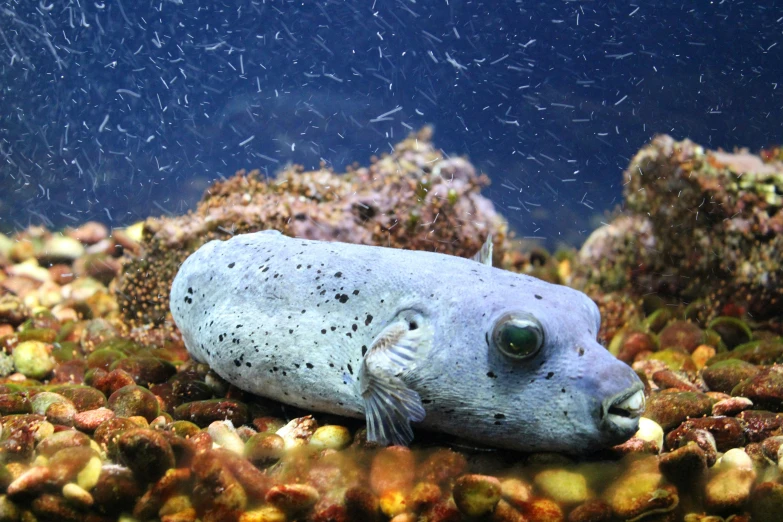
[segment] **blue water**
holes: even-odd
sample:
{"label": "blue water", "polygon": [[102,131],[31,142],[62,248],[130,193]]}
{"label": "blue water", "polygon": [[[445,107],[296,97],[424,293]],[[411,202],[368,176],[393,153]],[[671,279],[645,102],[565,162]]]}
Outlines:
{"label": "blue water", "polygon": [[179,214],[192,207],[210,182],[242,168],[259,168],[272,175],[289,161],[315,168],[322,160],[338,169],[355,160],[366,165],[371,155],[383,153],[412,129],[433,124],[436,144],[450,154],[465,154],[493,179],[487,193],[522,235],[579,243],[600,220],[603,212],[622,202],[622,172],[632,155],[657,132],[688,137],[709,147],[760,146],[782,142],[783,70],[783,11],[772,2],[639,2],[397,0],[337,1],[60,1],[4,0],[0,6],[0,228],[6,232],[39,222],[55,228],[93,219],[118,227],[150,215]]}

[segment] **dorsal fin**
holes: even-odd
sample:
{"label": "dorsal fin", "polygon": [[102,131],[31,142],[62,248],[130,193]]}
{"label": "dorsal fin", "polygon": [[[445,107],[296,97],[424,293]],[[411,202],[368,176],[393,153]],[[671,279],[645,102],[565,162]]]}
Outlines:
{"label": "dorsal fin", "polygon": [[488,234],[486,239],[480,250],[471,258],[473,260],[488,266],[492,266],[493,244],[492,239],[492,235]]}

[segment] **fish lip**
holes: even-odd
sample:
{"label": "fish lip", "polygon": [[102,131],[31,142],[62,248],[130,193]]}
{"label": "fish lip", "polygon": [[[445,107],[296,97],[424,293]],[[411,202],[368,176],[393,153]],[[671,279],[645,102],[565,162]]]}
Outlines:
{"label": "fish lip", "polygon": [[[637,383],[629,388],[604,401],[602,405],[602,418],[604,423],[614,428],[622,431],[631,432],[638,429],[638,421],[644,411],[645,405],[644,387],[641,383]],[[632,404],[624,404],[628,401],[636,397],[635,402],[640,403],[637,408]]]}

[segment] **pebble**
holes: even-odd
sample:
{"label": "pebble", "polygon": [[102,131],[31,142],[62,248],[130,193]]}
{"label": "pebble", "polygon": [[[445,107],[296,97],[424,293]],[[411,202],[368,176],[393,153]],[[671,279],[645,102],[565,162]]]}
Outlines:
{"label": "pebble", "polygon": [[708,510],[723,513],[739,511],[746,503],[750,497],[752,487],[757,474],[751,469],[728,469],[719,472],[709,479],[705,487],[705,505]]}
{"label": "pebble", "polygon": [[581,474],[569,471],[565,469],[548,469],[535,474],[534,483],[541,492],[546,496],[564,505],[571,505],[584,502],[590,498],[592,494],[589,490],[585,477]]}
{"label": "pebble", "polygon": [[415,477],[415,458],[410,449],[400,446],[391,446],[380,450],[374,456],[371,464],[369,481],[370,487],[375,494],[381,496],[387,491],[405,491],[410,489],[413,485]]}
{"label": "pebble", "polygon": [[664,483],[663,476],[658,469],[657,458],[653,457],[634,462],[621,477],[612,483],[602,497],[611,508],[616,517],[624,519],[640,518],[655,513],[663,513],[673,510],[680,503],[676,488],[672,485]]}
{"label": "pebble", "polygon": [[15,369],[26,377],[33,379],[42,379],[52,372],[55,366],[56,362],[51,354],[52,350],[52,345],[38,341],[26,341],[18,344],[15,348],[12,355]]}
{"label": "pebble", "polygon": [[501,485],[499,480],[495,477],[483,475],[470,474],[461,476],[454,484],[453,495],[454,501],[460,512],[469,517],[479,517],[488,514],[494,510],[501,498]]}
{"label": "pebble", "polygon": [[664,432],[662,427],[656,422],[646,417],[641,417],[639,420],[639,426],[638,430],[634,436],[635,437],[644,441],[652,442],[656,444],[659,451],[663,450],[664,444]]}
{"label": "pebble", "polygon": [[325,425],[316,429],[309,441],[310,446],[320,449],[329,449],[340,450],[348,446],[351,442],[351,435],[349,430],[343,426],[333,425]]}
{"label": "pebble", "polygon": [[274,433],[268,433],[258,433],[250,437],[246,442],[244,446],[244,456],[258,466],[264,466],[276,462],[284,455],[285,447],[285,443],[282,437]]}
{"label": "pebble", "polygon": [[76,504],[77,506],[85,508],[91,506],[94,502],[92,495],[87,491],[75,483],[68,483],[62,487],[62,494],[64,498]]}
{"label": "pebble", "polygon": [[735,387],[742,382],[756,375],[760,370],[753,364],[743,361],[735,359],[730,359],[717,362],[704,368],[702,372],[702,377],[709,389],[713,391],[717,391],[730,394]]}
{"label": "pebble", "polygon": [[51,478],[51,472],[47,467],[41,466],[36,466],[30,468],[10,483],[6,489],[6,494],[12,497],[24,493],[29,493],[45,486]]}
{"label": "pebble", "polygon": [[159,432],[148,429],[139,428],[124,431],[117,437],[115,453],[118,462],[126,466],[133,471],[134,475],[141,482],[153,482],[160,478],[166,471],[175,466],[175,457],[170,445],[164,436]]}
{"label": "pebble", "polygon": [[712,416],[733,416],[745,410],[747,410],[753,407],[753,402],[749,399],[745,397],[733,397],[721,400],[712,405]]}
{"label": "pebble", "polygon": [[762,408],[777,412],[783,410],[783,365],[775,365],[770,368],[762,370],[751,377],[739,383],[730,393],[734,396],[740,396],[748,398],[756,405]]}
{"label": "pebble", "polygon": [[133,384],[122,387],[110,395],[108,402],[108,407],[113,410],[116,416],[121,417],[141,416],[150,422],[160,414],[160,408],[157,398],[146,388]]}
{"label": "pebble", "polygon": [[90,433],[94,432],[101,423],[114,417],[115,413],[110,409],[103,407],[76,413],[73,418],[73,424],[75,428],[81,431]]}
{"label": "pebble", "polygon": [[309,415],[304,417],[293,419],[275,433],[284,439],[286,450],[296,447],[307,445],[318,426],[316,420]]}
{"label": "pebble", "polygon": [[643,416],[656,422],[666,431],[676,427],[689,418],[700,417],[707,415],[711,412],[712,400],[703,393],[693,392],[667,392],[654,395],[647,400],[646,409]]}
{"label": "pebble", "polygon": [[245,444],[239,436],[230,421],[215,421],[208,426],[207,431],[216,445],[240,455],[244,453]]}
{"label": "pebble", "polygon": [[196,480],[192,494],[194,505],[197,510],[224,510],[228,512],[242,510],[247,507],[248,499],[244,489],[222,461],[218,454],[214,451],[206,451],[196,455],[192,464],[192,469]]}
{"label": "pebble", "polygon": [[180,405],[175,408],[173,413],[173,417],[178,420],[187,420],[203,428],[215,421],[230,420],[234,426],[240,426],[247,423],[248,419],[248,410],[246,405],[238,401],[229,399],[213,399],[211,400],[195,401]]}

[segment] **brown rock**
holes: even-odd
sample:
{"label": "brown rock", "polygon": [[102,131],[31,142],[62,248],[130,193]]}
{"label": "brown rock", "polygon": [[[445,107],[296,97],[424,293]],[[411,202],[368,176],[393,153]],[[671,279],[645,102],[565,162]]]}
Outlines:
{"label": "brown rock", "polygon": [[96,485],[91,491],[95,503],[101,512],[109,514],[118,514],[124,511],[130,511],[143,492],[141,487],[131,470],[125,467],[113,464],[107,464],[102,467],[99,479]]}
{"label": "brown rock", "polygon": [[84,411],[75,414],[73,418],[73,424],[75,428],[81,431],[91,433],[95,431],[99,425],[115,416],[114,412],[107,408],[99,408],[97,409]]}
{"label": "brown rock", "polygon": [[494,510],[501,498],[501,486],[499,480],[494,477],[483,475],[470,474],[459,477],[455,483],[452,494],[456,505],[460,512],[469,517],[479,517],[492,512]]}
{"label": "brown rock", "polygon": [[678,428],[670,432],[666,438],[667,448],[673,448],[680,447],[686,434],[695,430],[705,430],[709,432],[713,435],[717,451],[724,452],[729,449],[744,446],[746,442],[745,435],[742,424],[739,420],[731,417],[704,417],[706,418],[694,419],[683,422]]}
{"label": "brown rock", "polygon": [[413,454],[408,448],[400,446],[392,446],[381,450],[373,458],[370,471],[370,488],[379,496],[390,490],[408,491],[413,485],[415,474],[415,460]]}
{"label": "brown rock", "polygon": [[241,485],[222,462],[218,454],[213,451],[206,451],[195,456],[192,467],[196,481],[192,496],[196,509],[203,512],[224,513],[233,518],[240,511],[245,509],[247,505],[247,496]]}
{"label": "brown rock", "polygon": [[731,394],[732,390],[740,383],[756,375],[760,371],[758,367],[753,364],[737,359],[728,359],[728,360],[717,362],[704,368],[702,372],[702,377],[710,390]]}
{"label": "brown rock", "polygon": [[713,416],[733,416],[743,411],[753,407],[753,403],[750,399],[743,397],[730,397],[732,398],[723,399],[713,404],[712,413]]}
{"label": "brown rock", "polygon": [[659,465],[661,473],[669,480],[675,483],[681,483],[690,484],[701,476],[707,469],[707,457],[705,452],[694,442],[688,442],[688,443],[668,453],[661,455]]}
{"label": "brown rock", "polygon": [[52,456],[48,463],[52,481],[61,487],[67,483],[75,480],[79,472],[85,467],[92,457],[97,455],[95,451],[88,446],[78,447],[66,448],[59,451]]}
{"label": "brown rock", "polygon": [[779,414],[767,411],[759,410],[747,410],[738,414],[736,417],[741,423],[745,431],[748,442],[760,442],[771,435],[775,434],[783,425],[783,417]]}
{"label": "brown rock", "polygon": [[666,369],[666,370],[657,371],[652,375],[653,381],[660,389],[674,389],[682,391],[700,392],[701,390],[688,378],[687,374]]}
{"label": "brown rock", "polygon": [[781,513],[783,513],[783,485],[773,482],[764,482],[756,486],[751,497],[750,507],[751,519],[754,522],[779,522]]}
{"label": "brown rock", "polygon": [[202,428],[209,426],[212,422],[222,420],[230,420],[235,427],[245,424],[248,420],[248,410],[246,405],[238,401],[225,399],[215,399],[211,400],[196,401],[180,405],[174,409],[173,417],[178,420],[186,420],[192,422]]}
{"label": "brown rock", "polygon": [[678,320],[670,322],[660,333],[658,337],[661,350],[673,348],[678,348],[691,353],[700,345],[704,342],[704,332],[696,325],[687,321]]}
{"label": "brown rock", "polygon": [[741,396],[746,397],[759,407],[773,411],[779,411],[783,410],[783,365],[774,365],[773,367],[761,371],[738,384],[730,393],[734,396]]}
{"label": "brown rock", "polygon": [[147,429],[131,429],[121,433],[117,439],[114,454],[119,462],[131,469],[138,480],[143,483],[156,481],[169,469],[175,466],[175,457],[170,445],[164,436],[159,432]]}
{"label": "brown rock", "polygon": [[729,469],[720,472],[710,478],[705,487],[705,505],[710,511],[724,513],[739,512],[749,499],[756,474],[753,470],[743,469]]}
{"label": "brown rock", "polygon": [[12,497],[23,493],[27,494],[41,490],[51,481],[51,471],[46,467],[40,466],[36,466],[29,469],[23,473],[11,483],[6,490],[6,494]]}
{"label": "brown rock", "polygon": [[151,421],[159,415],[159,404],[157,398],[147,389],[137,385],[133,384],[124,387],[116,391],[109,397],[108,406],[118,417],[126,417],[139,416],[144,417],[147,421]]}
{"label": "brown rock", "polygon": [[713,401],[703,393],[691,392],[668,392],[655,394],[648,399],[644,416],[656,422],[666,431],[670,430],[690,418],[702,417],[710,413]]}
{"label": "brown rock", "polygon": [[89,386],[73,385],[65,385],[53,388],[52,391],[64,396],[73,402],[79,412],[97,409],[107,405],[106,395],[95,389]]}
{"label": "brown rock", "polygon": [[267,503],[271,504],[290,515],[300,514],[312,508],[318,501],[320,496],[317,490],[311,486],[303,484],[288,484],[286,485],[274,486],[268,492],[265,499]]}
{"label": "brown rock", "polygon": [[85,447],[89,447],[90,443],[90,438],[81,432],[72,429],[53,433],[41,441],[36,448],[37,453],[46,457],[51,457],[56,453],[65,448]]}
{"label": "brown rock", "polygon": [[609,522],[612,518],[612,510],[611,506],[601,499],[591,499],[580,505],[571,511],[567,518],[567,522]]}
{"label": "brown rock", "polygon": [[174,365],[167,361],[154,357],[145,357],[133,356],[135,357],[124,358],[112,363],[111,370],[122,370],[128,373],[139,386],[149,387],[150,384],[162,383],[167,380],[177,372]]}
{"label": "brown rock", "polygon": [[451,486],[456,478],[464,473],[467,468],[467,461],[463,455],[448,449],[438,449],[422,461],[419,465],[416,474],[420,480],[437,484]]}

